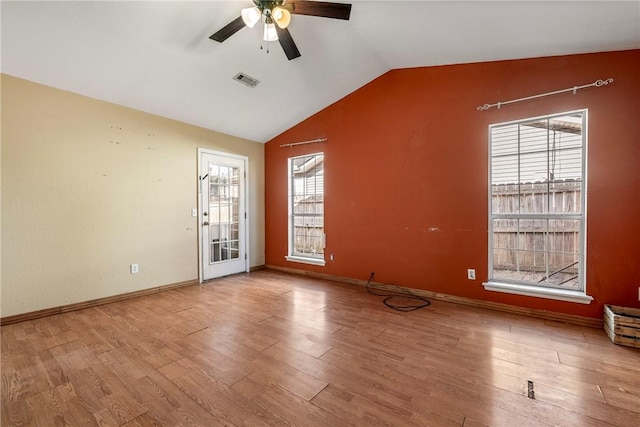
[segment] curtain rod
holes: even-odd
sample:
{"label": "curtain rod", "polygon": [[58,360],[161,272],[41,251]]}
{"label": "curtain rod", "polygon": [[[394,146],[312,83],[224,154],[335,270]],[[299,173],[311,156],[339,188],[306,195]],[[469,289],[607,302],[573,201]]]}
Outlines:
{"label": "curtain rod", "polygon": [[575,94],[578,90],[590,87],[599,87],[607,85],[612,82],[613,82],[613,78],[609,78],[605,80],[600,79],[590,84],[586,84],[581,86],[575,86],[571,88],[564,89],[546,93],[535,95],[517,99],[502,102],[498,102],[494,104],[486,104],[477,107],[477,110],[482,111],[487,110],[493,107],[497,107],[499,109],[504,105],[533,99],[546,96],[558,94],[571,91]]}
{"label": "curtain rod", "polygon": [[291,143],[283,144],[279,146],[281,147],[290,147],[298,145],[327,141],[327,138],[319,138],[317,139],[304,141]]}

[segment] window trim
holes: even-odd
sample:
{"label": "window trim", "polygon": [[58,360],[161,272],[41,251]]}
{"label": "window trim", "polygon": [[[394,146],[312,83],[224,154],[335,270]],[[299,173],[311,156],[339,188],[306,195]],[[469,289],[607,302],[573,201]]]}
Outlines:
{"label": "window trim", "polygon": [[579,290],[572,290],[546,287],[513,283],[508,283],[496,281],[489,281],[481,283],[486,291],[492,291],[550,299],[586,304],[590,304],[594,298]]}
{"label": "window trim", "polygon": [[[318,257],[307,257],[300,255],[294,253],[294,242],[295,236],[293,230],[294,225],[293,204],[293,172],[292,170],[293,160],[298,158],[316,156],[323,156],[323,161],[324,163],[325,153],[323,152],[316,152],[314,153],[304,154],[287,158],[287,172],[288,190],[287,194],[288,216],[288,225],[287,230],[288,244],[287,255],[284,257],[286,261],[313,265],[324,266],[327,264],[323,254],[322,258]],[[326,232],[323,235],[323,247],[326,247]],[[323,223],[324,221],[324,206],[323,208]],[[324,193],[324,180],[323,182],[323,195]]]}
{"label": "window trim", "polygon": [[[485,290],[557,300],[588,304],[594,299],[586,293],[586,260],[587,238],[586,232],[587,216],[587,179],[588,173],[587,169],[588,149],[588,108],[556,113],[505,122],[489,124],[487,137],[488,145],[488,201],[487,205],[488,211],[488,280],[482,283]],[[580,191],[582,211],[579,215],[580,223],[580,232],[578,275],[580,289],[575,290],[533,285],[525,282],[491,279],[493,275],[493,220],[501,216],[501,214],[493,214],[492,209],[492,131],[495,127],[512,125],[567,115],[582,114],[583,134],[582,177]],[[523,216],[540,216],[535,214],[529,214]],[[543,215],[546,219],[549,216]]]}
{"label": "window trim", "polygon": [[314,265],[324,266],[326,265],[326,261],[324,259],[318,258],[305,257],[290,255],[286,255],[285,259],[290,262],[294,262],[307,264]]}

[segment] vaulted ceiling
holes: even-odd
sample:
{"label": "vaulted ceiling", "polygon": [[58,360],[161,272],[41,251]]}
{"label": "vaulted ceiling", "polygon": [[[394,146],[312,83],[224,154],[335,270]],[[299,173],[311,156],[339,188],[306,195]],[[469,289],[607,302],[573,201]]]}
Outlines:
{"label": "vaulted ceiling", "polygon": [[[231,1],[144,1],[90,1],[59,2],[1,1],[2,38],[1,65],[3,73],[255,141],[265,142],[391,69],[640,48],[640,1],[590,1],[353,1],[350,21],[293,15],[289,30],[303,56],[289,62],[277,42],[262,43],[260,28],[244,28],[221,44],[208,39],[210,35],[240,15],[240,9],[254,5],[250,0]],[[257,87],[249,88],[232,79],[240,71],[260,81]]]}

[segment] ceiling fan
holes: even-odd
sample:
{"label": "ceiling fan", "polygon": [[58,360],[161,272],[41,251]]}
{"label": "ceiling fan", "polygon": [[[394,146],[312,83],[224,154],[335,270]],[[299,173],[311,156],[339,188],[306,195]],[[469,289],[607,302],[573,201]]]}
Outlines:
{"label": "ceiling fan", "polygon": [[209,37],[213,40],[221,43],[241,29],[246,26],[253,28],[260,20],[263,31],[263,40],[268,41],[279,41],[289,61],[301,55],[287,28],[291,20],[291,14],[314,16],[346,20],[350,19],[351,4],[318,1],[296,0],[253,0],[254,7],[242,9],[240,16]]}

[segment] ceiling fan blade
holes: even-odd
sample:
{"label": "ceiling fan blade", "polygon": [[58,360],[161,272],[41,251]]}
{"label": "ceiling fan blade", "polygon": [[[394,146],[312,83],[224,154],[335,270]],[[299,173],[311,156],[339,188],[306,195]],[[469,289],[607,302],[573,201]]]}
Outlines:
{"label": "ceiling fan blade", "polygon": [[241,16],[240,16],[212,35],[208,38],[221,43],[241,29],[245,26],[245,24]]}
{"label": "ceiling fan blade", "polygon": [[284,4],[289,5],[293,5],[291,13],[296,14],[331,18],[338,19],[349,20],[352,5],[344,3],[323,2],[317,1],[296,0],[292,1],[289,1]]}
{"label": "ceiling fan blade", "polygon": [[282,29],[276,25],[275,27],[281,47],[282,47],[288,59],[291,60],[301,56],[301,55],[288,29]]}

